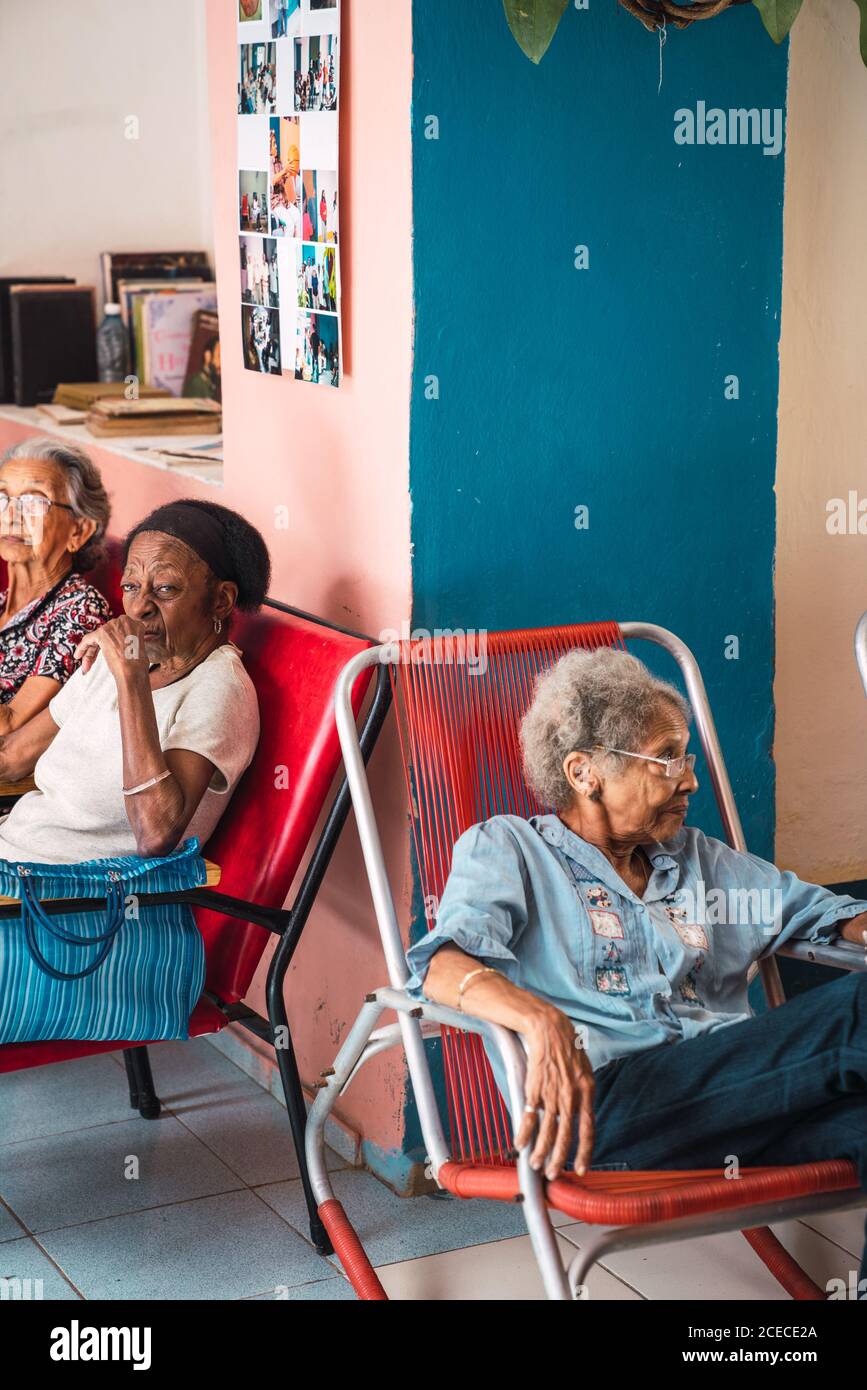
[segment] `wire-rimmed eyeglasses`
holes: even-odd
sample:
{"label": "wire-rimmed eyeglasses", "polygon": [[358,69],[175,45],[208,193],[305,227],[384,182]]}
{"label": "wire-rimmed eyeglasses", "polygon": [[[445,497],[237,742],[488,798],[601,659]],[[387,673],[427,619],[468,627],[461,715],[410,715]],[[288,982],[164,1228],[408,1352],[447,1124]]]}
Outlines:
{"label": "wire-rimmed eyeglasses", "polygon": [[37,493],[26,493],[18,497],[14,497],[4,491],[0,491],[0,517],[4,516],[11,511],[16,511],[27,520],[41,519],[45,517],[53,506],[74,512],[74,508],[70,505],[54,501],[43,494]]}
{"label": "wire-rimmed eyeglasses", "polygon": [[687,769],[692,773],[696,762],[696,753],[691,753],[671,758],[666,758],[640,754],[604,745],[595,745],[595,747],[575,750],[589,753],[601,751],[642,760],[661,765],[665,770],[663,775],[667,778],[672,779],[681,777]]}

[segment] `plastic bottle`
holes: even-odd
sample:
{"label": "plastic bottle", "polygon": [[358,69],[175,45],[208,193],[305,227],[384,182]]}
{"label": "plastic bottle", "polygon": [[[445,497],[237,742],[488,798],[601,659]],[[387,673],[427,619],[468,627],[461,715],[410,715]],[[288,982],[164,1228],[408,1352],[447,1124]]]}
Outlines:
{"label": "plastic bottle", "polygon": [[125,379],[127,350],[126,333],[120,315],[120,304],[108,302],[104,307],[104,318],[97,332],[96,343],[98,378],[100,382],[121,382]]}

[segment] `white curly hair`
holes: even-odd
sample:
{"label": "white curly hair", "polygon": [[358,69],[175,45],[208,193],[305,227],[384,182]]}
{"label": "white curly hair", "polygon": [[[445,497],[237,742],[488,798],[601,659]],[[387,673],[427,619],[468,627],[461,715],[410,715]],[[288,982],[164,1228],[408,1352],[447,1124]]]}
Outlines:
{"label": "white curly hair", "polygon": [[[523,720],[520,733],[526,779],[543,803],[560,811],[572,803],[575,793],[563,770],[563,762],[570,752],[599,745],[638,752],[663,701],[674,707],[688,723],[691,713],[689,704],[675,686],[654,676],[640,660],[628,653],[607,647],[591,651],[573,650],[537,678],[533,700]],[[627,760],[614,754],[607,754],[608,766],[618,772]]]}

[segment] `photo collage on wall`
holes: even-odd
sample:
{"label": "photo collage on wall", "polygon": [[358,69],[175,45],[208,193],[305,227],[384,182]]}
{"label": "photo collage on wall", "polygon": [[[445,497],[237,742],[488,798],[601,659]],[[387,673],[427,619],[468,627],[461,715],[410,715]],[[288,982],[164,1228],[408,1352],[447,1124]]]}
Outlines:
{"label": "photo collage on wall", "polygon": [[238,18],[238,200],[239,266],[244,364],[249,370],[337,387],[342,376],[339,247],[340,243],[338,169],[340,0],[235,0]]}

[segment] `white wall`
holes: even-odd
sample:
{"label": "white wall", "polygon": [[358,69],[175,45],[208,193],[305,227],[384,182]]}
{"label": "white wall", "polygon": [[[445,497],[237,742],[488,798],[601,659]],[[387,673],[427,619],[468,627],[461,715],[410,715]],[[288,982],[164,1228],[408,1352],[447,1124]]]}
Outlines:
{"label": "white wall", "polygon": [[[205,249],[212,255],[213,246],[204,0],[35,0],[23,3],[0,2],[0,275],[62,273],[98,287],[98,256],[102,250]],[[138,117],[139,139],[125,138],[126,120]]]}
{"label": "white wall", "polygon": [[813,881],[830,882],[867,877],[867,706],[853,659],[853,633],[858,616],[867,608],[867,535],[830,535],[826,529],[828,500],[856,491],[860,499],[867,497],[867,392],[864,387],[867,358],[867,258],[864,251],[867,222],[867,73],[858,53],[858,8],[848,0],[807,0],[793,27],[790,54],[786,167],[777,488],[778,520],[776,575],[777,631],[776,675],[777,861]]}

